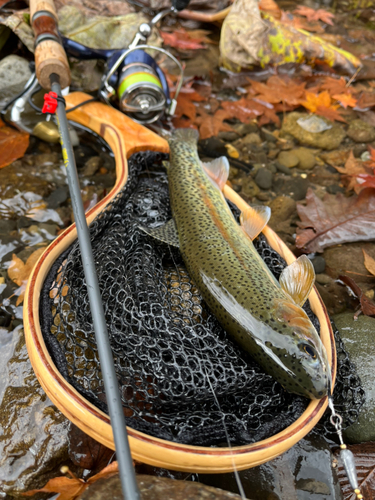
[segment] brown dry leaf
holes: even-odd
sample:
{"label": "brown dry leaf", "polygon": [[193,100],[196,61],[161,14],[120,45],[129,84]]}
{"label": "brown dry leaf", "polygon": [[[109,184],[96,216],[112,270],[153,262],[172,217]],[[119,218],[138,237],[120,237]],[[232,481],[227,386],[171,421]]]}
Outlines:
{"label": "brown dry leaf", "polygon": [[307,206],[297,203],[297,209],[301,222],[298,223],[296,243],[297,248],[302,249],[306,252],[320,252],[327,247],[338,244],[357,241],[366,241],[374,239],[375,219],[375,190],[370,188],[362,190],[359,196],[346,197],[339,193],[335,195],[326,194],[321,201],[310,187],[306,197]]}
{"label": "brown dry leaf", "polygon": [[308,22],[315,21],[321,21],[325,23],[333,26],[332,18],[336,17],[332,13],[325,11],[327,10],[321,9],[315,10],[311,8],[305,6],[299,5],[296,10],[293,11],[293,13],[306,17]]}
{"label": "brown dry leaf", "polygon": [[[360,303],[360,310],[364,315],[369,316],[375,316],[375,303],[367,297],[363,291],[353,279],[345,275],[340,275],[339,280],[349,287]],[[356,318],[359,314],[359,310],[355,315]]]}
{"label": "brown dry leaf", "polygon": [[361,191],[366,187],[372,187],[370,186],[363,186],[364,183],[363,176],[367,177],[367,176],[371,177],[371,168],[368,167],[367,163],[355,158],[351,150],[349,157],[346,162],[344,167],[334,166],[339,172],[345,176],[348,191],[354,189],[357,194]]}
{"label": "brown dry leaf", "polygon": [[206,35],[210,33],[209,31],[203,30],[186,31],[185,29],[181,28],[172,32],[160,31],[160,34],[163,39],[164,43],[169,46],[179,49],[186,50],[193,50],[205,48],[205,45],[201,42],[211,43],[211,39],[208,39]]}
{"label": "brown dry leaf", "polygon": [[[365,442],[361,444],[349,445],[348,449],[353,453],[358,476],[359,487],[363,496],[364,500],[372,500],[375,496],[375,442]],[[354,500],[357,499],[350,485],[342,462],[338,451],[335,452],[339,463],[337,472],[339,481],[343,494],[344,500]]]}
{"label": "brown dry leaf", "polygon": [[14,282],[20,287],[16,292],[18,298],[16,304],[17,306],[22,303],[23,300],[28,278],[34,266],[39,258],[43,253],[46,247],[42,247],[32,253],[29,257],[25,263],[14,254],[12,256],[12,260],[7,270],[9,278]]}
{"label": "brown dry leaf", "polygon": [[199,132],[200,130],[200,139],[206,139],[210,137],[215,136],[221,131],[232,131],[232,127],[228,124],[223,121],[229,118],[232,118],[232,115],[225,110],[219,109],[212,115],[205,113],[200,110],[201,116],[196,121],[197,124],[200,125]]}
{"label": "brown dry leaf", "polygon": [[364,264],[367,270],[374,276],[375,276],[375,259],[374,259],[363,249],[362,249],[364,256]]}
{"label": "brown dry leaf", "polygon": [[64,476],[51,479],[43,488],[33,490],[23,493],[24,496],[32,496],[39,492],[60,493],[56,500],[74,500],[84,492],[88,486],[94,483],[101,478],[110,478],[118,472],[118,466],[117,462],[113,462],[96,475],[90,478],[87,482],[81,479],[74,477],[70,479]]}
{"label": "brown dry leaf", "polygon": [[300,106],[305,96],[305,87],[306,83],[297,83],[290,79],[286,78],[284,79],[278,76],[272,76],[268,79],[267,84],[250,80],[251,84],[249,91],[255,95],[256,95],[257,99],[273,104],[284,102],[291,106]]}
{"label": "brown dry leaf", "polygon": [[5,167],[17,159],[23,157],[27,148],[29,144],[29,134],[24,132],[20,132],[10,127],[4,125],[4,123],[0,121],[0,168]]}

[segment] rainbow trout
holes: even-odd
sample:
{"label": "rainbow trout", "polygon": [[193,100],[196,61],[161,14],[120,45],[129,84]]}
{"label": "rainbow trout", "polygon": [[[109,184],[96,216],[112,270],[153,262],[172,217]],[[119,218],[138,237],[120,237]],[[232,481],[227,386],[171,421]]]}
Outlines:
{"label": "rainbow trout", "polygon": [[252,242],[265,226],[270,216],[270,209],[266,207],[249,208],[241,217],[241,226],[236,222],[222,193],[229,171],[228,160],[224,157],[202,165],[197,152],[198,132],[191,129],[181,129],[176,131],[170,141],[170,162],[167,166],[171,206],[173,219],[164,226],[154,229],[144,229],[148,234],[179,248],[188,271],[209,307],[228,334],[288,391],[314,399],[319,399],[327,394],[330,384],[330,370],[325,349],[313,325],[301,307],[311,290],[315,277],[312,265],[307,256],[302,256],[284,270],[278,282],[274,277],[257,252]]}

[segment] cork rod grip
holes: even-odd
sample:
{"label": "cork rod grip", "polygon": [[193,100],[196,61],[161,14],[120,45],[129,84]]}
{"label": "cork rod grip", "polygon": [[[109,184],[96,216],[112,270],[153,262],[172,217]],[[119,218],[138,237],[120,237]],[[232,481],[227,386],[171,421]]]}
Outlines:
{"label": "cork rod grip", "polygon": [[36,74],[39,82],[44,89],[51,90],[50,75],[54,73],[59,76],[61,88],[69,87],[70,81],[70,71],[68,61],[57,30],[57,15],[54,7],[53,0],[30,0],[30,10],[31,22],[35,37],[35,54]]}

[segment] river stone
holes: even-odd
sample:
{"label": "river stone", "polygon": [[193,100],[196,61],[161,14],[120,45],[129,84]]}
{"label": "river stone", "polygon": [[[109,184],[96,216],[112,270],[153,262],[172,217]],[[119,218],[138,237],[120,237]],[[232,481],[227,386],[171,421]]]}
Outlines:
{"label": "river stone", "polygon": [[284,118],[281,131],[279,136],[291,135],[302,144],[315,148],[331,150],[337,149],[346,135],[346,134],[343,128],[340,124],[332,122],[325,118],[321,117],[327,124],[331,125],[331,128],[322,132],[316,133],[309,132],[303,129],[297,122],[298,119],[309,116],[305,113],[293,112],[286,114],[285,118]]}
{"label": "river stone", "polygon": [[[282,455],[273,460],[254,468],[238,472],[246,495],[254,500],[341,500],[342,496],[335,469],[331,466],[333,457],[328,444],[318,433],[311,433]],[[238,491],[234,473],[229,474],[207,475],[199,474],[199,481],[231,491]]]}
{"label": "river stone", "polygon": [[296,167],[299,163],[299,159],[297,155],[292,151],[281,151],[278,156],[278,162],[288,168]]}
{"label": "river stone", "polygon": [[263,189],[267,190],[272,188],[272,183],[273,175],[271,171],[265,168],[259,168],[255,176],[254,180],[257,185],[262,189]]}
{"label": "river stone", "polygon": [[298,148],[293,151],[295,155],[296,155],[299,161],[298,166],[299,169],[304,170],[310,170],[314,167],[316,163],[316,159],[313,153],[309,149],[305,148],[301,147],[303,148]]}
{"label": "river stone", "polygon": [[0,327],[0,492],[13,496],[31,489],[43,487],[50,478],[60,474],[59,469],[62,463],[70,463],[68,456],[68,428],[69,422],[51,402],[40,385],[33,371],[27,352],[22,328],[19,327],[10,332]]}
{"label": "river stone", "polygon": [[371,142],[375,140],[375,128],[371,125],[367,123],[360,119],[358,119],[351,122],[347,131],[347,135],[353,140],[358,143],[364,143]]}
{"label": "river stone", "polygon": [[[239,495],[201,484],[196,482],[176,480],[166,478],[147,475],[137,475],[137,481],[140,491],[141,500],[242,500]],[[79,500],[100,500],[109,498],[112,500],[123,500],[123,496],[119,476],[118,475],[105,479],[101,479],[89,486],[79,498]]]}
{"label": "river stone", "polygon": [[0,61],[0,103],[1,107],[9,100],[22,91],[31,74],[28,61],[25,59],[17,55],[9,55]]}
{"label": "river stone", "polygon": [[351,443],[359,443],[367,441],[375,441],[375,345],[374,341],[375,323],[375,319],[361,314],[356,321],[352,312],[334,315],[333,319],[339,331],[345,347],[356,366],[366,395],[366,400],[360,412],[358,421],[344,431],[344,438]]}

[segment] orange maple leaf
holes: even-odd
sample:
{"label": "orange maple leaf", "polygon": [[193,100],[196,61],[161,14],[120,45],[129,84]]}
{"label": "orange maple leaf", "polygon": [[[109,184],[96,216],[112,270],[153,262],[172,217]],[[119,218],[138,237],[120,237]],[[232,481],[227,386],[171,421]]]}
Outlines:
{"label": "orange maple leaf", "polygon": [[204,30],[194,30],[189,32],[182,28],[171,33],[164,31],[160,31],[160,34],[165,44],[178,49],[193,50],[205,48],[205,45],[200,42],[211,43],[210,39],[208,39],[205,35],[211,32]]}
{"label": "orange maple leaf", "polygon": [[333,25],[332,19],[336,16],[333,14],[323,9],[314,10],[314,9],[300,5],[293,12],[293,13],[306,17],[308,22],[321,20],[323,22],[330,25]]}
{"label": "orange maple leaf", "polygon": [[28,491],[22,494],[24,496],[32,496],[39,492],[60,493],[56,500],[74,500],[84,492],[87,488],[90,485],[102,478],[108,478],[114,475],[118,472],[118,462],[113,462],[97,474],[86,481],[78,478],[68,470],[68,472],[73,478],[68,478],[65,476],[53,478],[42,488]]}
{"label": "orange maple leaf", "polygon": [[199,110],[200,116],[195,122],[200,126],[199,130],[201,139],[206,139],[213,136],[217,135],[221,131],[233,131],[232,127],[228,124],[223,121],[227,119],[232,118],[232,114],[225,110],[221,109],[217,110],[214,115],[210,115],[206,113],[201,109]]}
{"label": "orange maple leaf", "polygon": [[357,99],[355,98],[350,94],[346,93],[341,93],[343,94],[338,94],[331,96],[335,99],[340,102],[341,106],[342,106],[346,109],[348,106],[353,107],[355,107],[357,103]]}
{"label": "orange maple leaf", "polygon": [[29,133],[21,132],[5,125],[0,119],[0,169],[8,165],[17,159],[23,157],[24,154],[29,144]]}
{"label": "orange maple leaf", "polygon": [[306,91],[306,101],[301,103],[304,107],[314,113],[318,114],[327,118],[331,120],[335,120],[340,121],[346,123],[346,120],[341,116],[337,110],[340,106],[331,104],[331,97],[328,91],[326,90],[318,94],[316,94]]}

